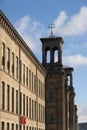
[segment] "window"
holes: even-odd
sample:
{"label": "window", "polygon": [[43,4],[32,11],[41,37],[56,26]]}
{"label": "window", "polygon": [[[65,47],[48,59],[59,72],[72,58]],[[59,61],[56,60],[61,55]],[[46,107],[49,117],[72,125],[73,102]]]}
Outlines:
{"label": "window", "polygon": [[36,121],[37,113],[37,109],[36,102],[35,100],[35,105],[34,109],[35,113],[35,119]]}
{"label": "window", "polygon": [[43,106],[41,104],[41,121],[43,121]]}
{"label": "window", "polygon": [[54,63],[58,62],[58,50],[55,50],[54,53]]}
{"label": "window", "polygon": [[7,48],[7,70],[9,74],[10,72],[10,50],[11,49]]}
{"label": "window", "polygon": [[31,127],[29,127],[29,130],[31,130]]}
{"label": "window", "polygon": [[28,126],[26,126],[26,130],[28,130]]}
{"label": "window", "polygon": [[7,109],[9,112],[10,108],[10,87],[11,86],[7,85]]}
{"label": "window", "polygon": [[31,120],[31,98],[29,98],[29,116]]}
{"label": "window", "polygon": [[1,130],[5,130],[4,127],[4,122],[2,122],[1,125]]}
{"label": "window", "polygon": [[46,63],[50,63],[50,50],[48,50],[47,52],[46,50],[47,56],[46,55],[47,60]]}
{"label": "window", "polygon": [[49,101],[54,101],[55,99],[55,93],[51,91],[50,93],[49,91]]}
{"label": "window", "polygon": [[26,96],[26,115],[28,118],[28,96]]}
{"label": "window", "polygon": [[23,130],[25,130],[25,126],[23,126]]}
{"label": "window", "polygon": [[45,122],[45,107],[43,105],[43,122]]}
{"label": "window", "polygon": [[70,86],[70,75],[67,75],[67,85]]}
{"label": "window", "polygon": [[23,94],[23,115],[25,115],[25,94]]}
{"label": "window", "polygon": [[38,91],[37,90],[37,84],[36,75],[34,75],[34,92]]}
{"label": "window", "polygon": [[31,90],[31,70],[29,70],[29,87]]}
{"label": "window", "polygon": [[28,67],[26,67],[26,85],[28,88]]}
{"label": "window", "polygon": [[32,75],[32,92],[33,90],[33,84],[34,86],[33,81],[33,72]]}
{"label": "window", "polygon": [[6,44],[2,43],[2,69],[5,69],[5,45]]}
{"label": "window", "polygon": [[33,99],[32,102],[32,118],[33,120],[33,115],[34,113],[33,108],[34,110],[33,103]]}
{"label": "window", "polygon": [[9,130],[9,123],[7,123],[7,130]]}
{"label": "window", "polygon": [[39,79],[39,84],[38,88],[39,92],[38,93],[40,97],[40,81]]}
{"label": "window", "polygon": [[14,88],[12,88],[12,112],[14,112]]}
{"label": "window", "polygon": [[40,103],[39,105],[39,114],[38,112],[39,116],[39,122],[40,120],[40,113],[41,115],[40,108]]}
{"label": "window", "polygon": [[2,110],[6,109],[5,108],[5,84],[6,83],[2,82]]}
{"label": "window", "polygon": [[55,123],[55,116],[52,114],[50,114],[49,117],[49,123]]}
{"label": "window", "polygon": [[18,57],[16,55],[16,78],[18,81]]}
{"label": "window", "polygon": [[20,130],[22,130],[22,125],[20,125]]}
{"label": "window", "polygon": [[18,124],[16,124],[16,130],[18,130]]}
{"label": "window", "polygon": [[23,84],[25,84],[25,64],[23,64]]}
{"label": "window", "polygon": [[42,96],[42,81],[41,84],[41,93],[40,91],[41,94],[41,98]]}
{"label": "window", "polygon": [[18,90],[16,90],[16,114],[18,114]]}
{"label": "window", "polygon": [[20,59],[20,82],[22,82],[22,61]]}
{"label": "window", "polygon": [[43,98],[45,98],[45,85],[43,83]]}
{"label": "window", "polygon": [[12,129],[10,130],[14,130],[14,124],[12,122]]}
{"label": "window", "polygon": [[12,51],[12,76],[14,76],[14,53]]}
{"label": "window", "polygon": [[22,115],[22,93],[20,91],[20,115]]}

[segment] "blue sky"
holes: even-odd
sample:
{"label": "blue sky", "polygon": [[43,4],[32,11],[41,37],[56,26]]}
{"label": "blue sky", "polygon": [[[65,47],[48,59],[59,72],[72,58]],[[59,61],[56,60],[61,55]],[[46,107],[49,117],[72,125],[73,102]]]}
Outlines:
{"label": "blue sky", "polygon": [[65,65],[74,67],[73,80],[73,85],[75,89],[76,94],[75,101],[78,106],[78,118],[79,122],[87,122],[87,0],[0,0],[0,8],[10,21],[15,27],[19,33],[33,51],[40,61],[41,61],[42,54],[41,47],[41,43],[39,39],[42,37],[48,37],[50,34],[50,30],[48,29],[48,25],[52,23],[56,24],[55,25],[55,29],[53,29],[54,35],[63,37],[64,41],[63,48],[63,64]]}

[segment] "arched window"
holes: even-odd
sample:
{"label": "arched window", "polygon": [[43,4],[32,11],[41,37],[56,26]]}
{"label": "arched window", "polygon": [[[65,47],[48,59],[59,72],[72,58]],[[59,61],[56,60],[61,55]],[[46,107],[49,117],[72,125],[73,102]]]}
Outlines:
{"label": "arched window", "polygon": [[49,123],[55,123],[56,119],[54,114],[50,114],[49,117]]}
{"label": "arched window", "polygon": [[70,75],[67,75],[67,85],[70,86]]}
{"label": "arched window", "polygon": [[49,101],[54,101],[55,99],[55,94],[52,90],[50,93],[49,91]]}
{"label": "arched window", "polygon": [[58,49],[59,48],[55,47],[53,49],[53,62],[56,63],[58,62]]}
{"label": "arched window", "polygon": [[50,57],[51,59],[50,54],[50,50],[47,46],[46,51],[46,63],[50,63]]}
{"label": "arched window", "polygon": [[48,50],[47,53],[47,63],[50,63],[50,50]]}
{"label": "arched window", "polygon": [[54,63],[58,62],[58,50],[55,50],[54,53]]}

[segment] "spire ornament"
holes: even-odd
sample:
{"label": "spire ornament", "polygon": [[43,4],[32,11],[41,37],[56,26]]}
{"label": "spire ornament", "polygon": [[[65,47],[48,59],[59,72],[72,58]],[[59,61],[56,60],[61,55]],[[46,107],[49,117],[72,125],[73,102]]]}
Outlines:
{"label": "spire ornament", "polygon": [[55,24],[51,24],[47,27],[50,28],[51,32],[51,36],[53,36],[53,28],[55,28]]}

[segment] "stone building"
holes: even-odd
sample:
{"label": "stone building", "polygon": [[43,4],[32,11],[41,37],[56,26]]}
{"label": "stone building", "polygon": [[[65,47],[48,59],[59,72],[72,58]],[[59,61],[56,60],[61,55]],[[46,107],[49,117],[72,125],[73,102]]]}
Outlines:
{"label": "stone building", "polygon": [[1,11],[0,12],[0,130],[45,130],[45,80],[46,72],[42,65],[41,65],[36,57],[14,28],[9,21]]}
{"label": "stone building", "polygon": [[42,43],[42,66],[41,64],[33,53],[18,33],[3,13],[0,10],[0,130],[77,130],[77,125],[78,121],[77,116],[77,108],[74,102],[75,94],[73,84],[73,74],[72,76],[73,68],[71,67],[67,67],[63,66],[62,61],[62,49],[63,41],[62,37],[56,37],[52,35],[49,37],[40,39]]}

